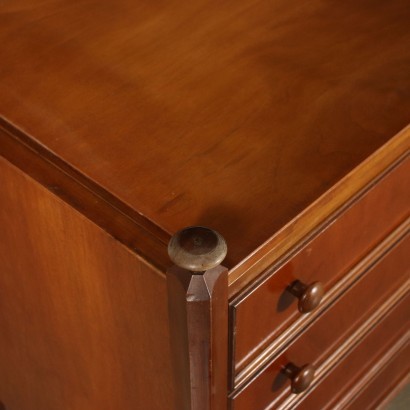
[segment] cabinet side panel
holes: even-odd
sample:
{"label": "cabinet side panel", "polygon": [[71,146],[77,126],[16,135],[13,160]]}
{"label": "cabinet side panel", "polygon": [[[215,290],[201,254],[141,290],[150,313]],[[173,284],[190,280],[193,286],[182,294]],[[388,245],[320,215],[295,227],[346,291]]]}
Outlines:
{"label": "cabinet side panel", "polygon": [[168,325],[166,283],[162,276],[101,229],[0,157],[0,400],[6,408],[22,410],[104,410],[131,409],[160,410],[169,409],[174,400],[171,370]]}

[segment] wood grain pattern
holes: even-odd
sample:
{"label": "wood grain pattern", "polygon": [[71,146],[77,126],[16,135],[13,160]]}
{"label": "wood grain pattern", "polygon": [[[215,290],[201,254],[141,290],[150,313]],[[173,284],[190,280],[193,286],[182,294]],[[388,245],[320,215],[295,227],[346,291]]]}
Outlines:
{"label": "wood grain pattern", "polygon": [[137,253],[154,266],[165,276],[166,267],[169,266],[169,258],[165,247],[170,236],[142,217],[128,206],[75,170],[66,163],[37,144],[20,131],[0,119],[0,155],[37,181],[58,197],[91,220],[133,252]]}
{"label": "wood grain pattern", "polygon": [[264,409],[270,405],[276,408],[289,396],[290,390],[289,384],[281,370],[287,363],[293,363],[300,366],[310,363],[319,369],[333,350],[337,350],[348,338],[348,336],[360,328],[364,321],[380,308],[385,300],[398,289],[408,287],[408,279],[410,272],[408,262],[408,257],[410,249],[410,236],[406,237],[391,250],[367,272],[348,290],[294,341],[276,358],[246,387],[234,398],[235,409]]}
{"label": "wood grain pattern", "polygon": [[405,222],[367,255],[356,265],[330,290],[326,294],[322,302],[317,309],[308,316],[303,316],[299,318],[258,355],[242,372],[240,372],[233,381],[237,387],[250,379],[255,378],[255,374],[258,370],[267,366],[271,360],[279,354],[309,326],[315,321],[330,307],[365,273],[373,266],[375,261],[379,260],[385,255],[386,251],[396,244],[409,230],[410,219]]}
{"label": "wood grain pattern", "polygon": [[227,269],[220,265],[201,274],[191,272],[174,265],[167,273],[172,352],[174,364],[174,378],[178,387],[175,408],[179,410],[221,410],[227,408],[228,377],[228,292]]}
{"label": "wood grain pattern", "polygon": [[0,342],[0,400],[8,409],[29,410],[95,410],[132,409],[161,410],[170,409],[174,400],[174,383],[172,378],[169,339],[166,284],[163,276],[90,221],[5,161],[0,159]]}
{"label": "wood grain pattern", "polygon": [[[312,390],[316,387],[327,374],[332,371],[337,364],[343,361],[343,358],[356,346],[364,339],[369,332],[380,324],[383,319],[409,292],[409,287],[408,285],[399,289],[390,297],[384,301],[377,311],[368,318],[361,328],[349,337],[326,361],[316,372]],[[290,396],[280,408],[280,410],[291,410],[295,408],[303,397],[304,396]],[[405,325],[405,320],[401,319],[401,323]],[[385,339],[390,336],[391,335],[385,335]]]}
{"label": "wood grain pattern", "polygon": [[408,187],[410,183],[410,160],[406,159],[349,206],[341,214],[334,218],[312,238],[295,252],[281,265],[265,272],[261,280],[243,291],[240,295],[231,302],[231,324],[234,328],[235,336],[233,359],[236,365],[235,374],[240,373],[243,368],[267,346],[301,316],[297,309],[297,299],[286,290],[291,283],[298,280],[308,284],[320,280],[325,288],[325,294],[330,292],[337,282],[346,276],[348,271],[357,263],[389,233],[409,215]]}
{"label": "wood grain pattern", "polygon": [[[330,410],[336,407],[361,410],[376,408],[386,392],[390,390],[401,378],[408,368],[408,355],[409,351],[408,334],[408,310],[410,306],[410,300],[408,296],[398,304],[378,326],[369,333],[333,370],[320,384],[301,400],[297,407],[298,410],[309,410],[313,408],[319,408],[325,410]],[[384,368],[394,364],[394,368],[390,375],[386,377]],[[378,387],[373,385],[375,379],[379,382]],[[402,360],[398,363],[393,363],[399,358]]]}
{"label": "wood grain pattern", "polygon": [[[356,201],[356,194],[367,189],[409,155],[410,141],[410,47],[410,10],[408,0],[348,0],[336,5],[334,1],[245,0],[214,2],[209,0],[131,1],[2,0],[0,6],[0,269],[0,368],[8,370],[0,375],[0,404],[13,410],[104,410],[123,409],[166,410],[203,406],[223,410],[226,404],[226,306],[247,288],[249,299],[266,268],[269,274]],[[300,365],[306,354],[319,369],[313,387],[377,324],[407,289],[397,287],[405,272],[397,269],[389,276],[367,264],[380,249],[358,261],[403,219],[402,192],[409,177],[399,177],[398,185],[390,181],[381,191],[377,204],[367,204],[368,218],[354,217],[345,230],[335,228],[335,250],[354,227],[354,248],[322,262],[315,250],[313,264],[306,255],[307,275],[295,277],[306,282],[321,268],[326,290],[323,307],[312,313],[312,320],[299,321],[287,310],[282,317],[268,318],[264,300],[251,306],[264,323],[250,336],[239,335],[239,363],[241,379],[237,398],[245,397],[246,385],[260,373],[260,392],[249,398],[246,409],[279,403],[284,408],[293,408],[302,402],[279,389],[280,398],[272,398],[272,380],[263,377],[270,362],[276,375],[286,360]],[[224,270],[223,285],[203,281],[208,298],[194,306],[196,296],[188,295],[185,281],[169,298],[164,274],[170,264],[166,252],[168,240],[177,230],[190,225],[206,225],[222,233],[228,244],[228,290]],[[182,384],[172,373],[171,360],[174,352],[183,358]],[[206,326],[195,326],[187,319],[204,314]],[[401,254],[386,268],[407,266]],[[275,273],[273,287],[276,296],[283,284]],[[208,356],[188,337],[197,336]],[[214,284],[218,290],[215,301],[208,295]],[[323,240],[322,253],[333,249]],[[353,307],[362,308],[361,317],[353,312]]]}
{"label": "wood grain pattern", "polygon": [[277,232],[267,241],[244,260],[230,270],[229,283],[230,297],[232,298],[238,295],[244,287],[248,285],[259,276],[261,272],[274,264],[280,264],[284,256],[302,241],[306,240],[314,231],[326,225],[329,220],[336,214],[364,191],[369,184],[376,183],[379,177],[387,170],[393,168],[396,163],[409,156],[410,148],[410,127],[406,127],[403,131],[398,134],[381,148],[369,157],[300,213],[292,220]]}
{"label": "wood grain pattern", "polygon": [[[283,0],[250,2],[243,0],[221,4],[204,0],[139,3],[129,0],[91,2],[84,0],[74,2],[19,0],[4,0],[0,6],[0,115],[115,197],[168,234],[191,224],[212,226],[226,238],[231,249],[226,262],[229,269],[243,262],[230,281],[240,288],[245,270],[252,276],[265,264],[261,252],[244,261],[254,251],[409,123],[410,79],[407,73],[410,35],[408,31],[409,9],[407,0],[378,1],[348,0],[339,7],[317,0],[302,5]],[[270,255],[265,263],[271,263],[278,251],[276,242],[269,245]],[[306,234],[301,220],[297,239]],[[314,217],[331,212],[325,208]],[[330,208],[334,209],[342,202],[336,201]]]}
{"label": "wood grain pattern", "polygon": [[410,367],[409,363],[410,351],[410,343],[408,343],[409,335],[407,335],[406,340],[407,341],[399,352],[393,351],[394,355],[390,359],[390,360],[383,368],[379,369],[379,373],[375,375],[373,379],[360,393],[358,397],[356,397],[354,402],[350,403],[347,407],[348,410],[356,410],[371,409],[377,406],[378,409],[385,409],[387,404],[392,398],[389,394],[399,386],[404,387],[404,383],[409,381],[409,377]]}

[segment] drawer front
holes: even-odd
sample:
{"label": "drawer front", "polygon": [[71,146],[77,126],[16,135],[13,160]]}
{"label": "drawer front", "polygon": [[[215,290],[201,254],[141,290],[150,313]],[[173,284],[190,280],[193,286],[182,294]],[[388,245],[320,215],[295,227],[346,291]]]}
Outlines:
{"label": "drawer front", "polygon": [[[354,398],[354,401],[348,404],[347,409],[351,410],[378,409],[384,408],[379,406],[387,403],[391,397],[390,396],[393,392],[393,398],[396,388],[399,386],[403,387],[403,382],[407,382],[410,369],[410,352],[409,333],[406,336],[406,342],[396,354],[395,348],[393,353],[395,353],[389,362],[381,368],[372,381],[360,391],[358,396]],[[410,306],[406,307],[408,313]]]}
{"label": "drawer front", "polygon": [[[390,377],[386,379],[386,373],[393,363],[396,363],[397,357],[403,357],[403,353],[409,353],[408,332],[409,321],[408,314],[410,307],[410,297],[408,296],[401,300],[385,318],[356,346],[323,379],[312,391],[302,397],[298,403],[290,401],[281,407],[285,409],[312,410],[310,409],[332,410],[338,406],[359,409],[374,408],[382,399],[383,394],[393,387],[395,382],[401,379],[409,366],[409,356],[394,366],[394,371],[389,371]],[[384,381],[374,390],[375,381]],[[364,392],[372,391],[372,398]]]}
{"label": "drawer front", "polygon": [[323,284],[325,296],[346,273],[357,262],[390,231],[405,219],[409,206],[408,189],[410,173],[410,159],[405,159],[385,176],[374,186],[369,189],[335,219],[278,269],[272,271],[263,282],[245,292],[231,303],[231,325],[233,329],[232,358],[235,368],[233,373],[236,377],[244,368],[293,323],[297,320],[309,320],[309,314],[301,314],[298,310],[297,298],[287,291],[290,284],[298,279],[306,285],[318,281]]}
{"label": "drawer front", "polygon": [[318,369],[335,349],[345,342],[353,332],[356,332],[371,314],[378,311],[388,297],[398,290],[401,292],[410,272],[409,265],[410,243],[410,236],[407,235],[373,264],[342,296],[281,353],[247,386],[237,393],[235,391],[233,401],[235,410],[247,410],[251,408],[255,410],[264,409],[270,405],[277,406],[290,395],[290,382],[283,372],[284,367],[291,363],[300,366],[307,364],[312,364]]}

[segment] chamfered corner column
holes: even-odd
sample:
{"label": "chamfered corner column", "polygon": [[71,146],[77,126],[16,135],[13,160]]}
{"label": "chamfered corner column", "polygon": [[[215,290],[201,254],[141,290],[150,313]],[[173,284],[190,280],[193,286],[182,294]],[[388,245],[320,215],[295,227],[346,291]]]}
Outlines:
{"label": "chamfered corner column", "polygon": [[220,265],[227,253],[227,247],[224,239],[220,234],[206,227],[195,226],[186,228],[178,232],[172,237],[168,247],[169,256],[175,265],[167,271],[167,279],[169,314],[172,350],[177,400],[176,410],[223,410],[227,409],[228,363],[228,270]]}

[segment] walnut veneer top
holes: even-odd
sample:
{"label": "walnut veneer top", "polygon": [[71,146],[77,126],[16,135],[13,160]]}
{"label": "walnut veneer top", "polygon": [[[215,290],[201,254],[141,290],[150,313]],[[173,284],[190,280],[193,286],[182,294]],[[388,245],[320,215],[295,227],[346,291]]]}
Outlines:
{"label": "walnut veneer top", "polygon": [[229,251],[226,265],[231,267],[242,260],[408,124],[410,116],[410,2],[406,0],[291,1],[287,0],[233,1],[188,0],[154,1],[115,0],[109,1],[3,0],[0,5],[0,115],[145,218],[170,234],[187,225],[203,224],[220,231],[227,240]]}

